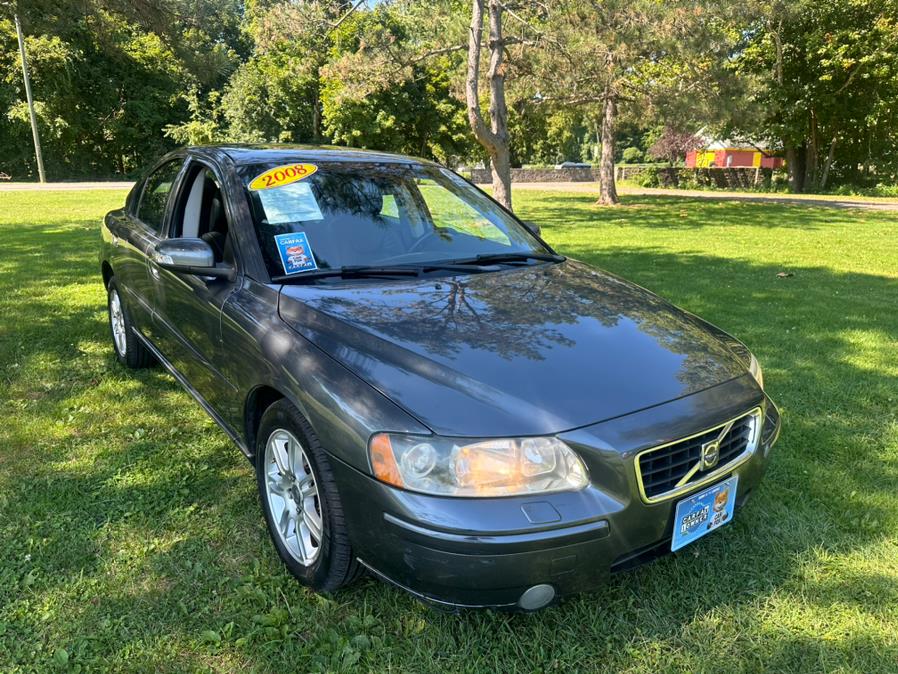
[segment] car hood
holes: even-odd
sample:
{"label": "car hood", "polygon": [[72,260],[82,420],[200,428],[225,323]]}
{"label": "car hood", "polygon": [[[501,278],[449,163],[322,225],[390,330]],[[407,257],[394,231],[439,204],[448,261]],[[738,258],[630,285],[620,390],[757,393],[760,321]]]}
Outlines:
{"label": "car hood", "polygon": [[688,395],[745,374],[746,366],[708,325],[644,289],[604,272],[570,260],[561,263],[444,278],[342,283],[338,285],[283,285],[279,305],[281,317],[293,328],[439,434],[469,436],[529,435],[554,433],[612,418]]}

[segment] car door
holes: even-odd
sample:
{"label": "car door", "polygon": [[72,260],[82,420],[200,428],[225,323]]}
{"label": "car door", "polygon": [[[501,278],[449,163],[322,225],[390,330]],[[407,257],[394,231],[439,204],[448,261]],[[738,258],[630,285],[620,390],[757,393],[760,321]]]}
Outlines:
{"label": "car door", "polygon": [[[206,277],[164,269],[149,259],[150,280],[154,290],[155,322],[154,333],[159,341],[158,345],[174,368],[187,380],[187,384],[220,414],[236,390],[223,373],[221,363],[226,356],[221,335],[221,309],[240,281],[237,275],[234,280]],[[173,203],[165,238],[200,238],[208,242],[215,252],[217,263],[238,266],[221,180],[211,165],[191,159],[188,163]]]}
{"label": "car door", "polygon": [[146,261],[160,238],[173,188],[184,165],[184,157],[177,157],[161,163],[138,185],[133,204],[129,203],[116,222],[107,222],[111,233],[114,253],[111,260],[114,273],[134,324],[144,335],[151,331],[154,295],[154,290],[149,282]]}

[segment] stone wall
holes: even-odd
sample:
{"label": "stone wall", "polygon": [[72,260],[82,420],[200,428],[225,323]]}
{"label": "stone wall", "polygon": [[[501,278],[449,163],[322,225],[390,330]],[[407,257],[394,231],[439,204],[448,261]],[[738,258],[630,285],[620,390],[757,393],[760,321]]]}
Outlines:
{"label": "stone wall", "polygon": [[[720,167],[696,169],[681,167],[642,165],[616,165],[616,180],[632,180],[647,187],[681,187],[685,188],[712,187],[731,189],[748,188],[764,185],[770,186],[775,175],[785,175],[784,171],[777,169],[745,167]],[[599,182],[598,167],[589,168],[585,167],[556,169],[550,168],[511,168],[512,183]],[[490,169],[470,169],[462,174],[479,184],[490,184],[492,180]]]}
{"label": "stone wall", "polygon": [[[572,167],[570,168],[511,168],[511,178],[513,183],[536,182],[590,182],[598,180],[598,170],[585,167]],[[482,184],[488,184],[492,182],[490,169],[472,169],[469,171],[472,182]]]}

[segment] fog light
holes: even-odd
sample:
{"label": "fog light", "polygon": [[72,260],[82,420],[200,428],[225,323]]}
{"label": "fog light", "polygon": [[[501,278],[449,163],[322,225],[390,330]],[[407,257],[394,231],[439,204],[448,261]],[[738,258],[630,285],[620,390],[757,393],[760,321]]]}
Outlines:
{"label": "fog light", "polygon": [[527,589],[521,596],[518,601],[518,606],[524,610],[533,611],[547,606],[555,598],[555,590],[551,585],[545,584],[540,584]]}

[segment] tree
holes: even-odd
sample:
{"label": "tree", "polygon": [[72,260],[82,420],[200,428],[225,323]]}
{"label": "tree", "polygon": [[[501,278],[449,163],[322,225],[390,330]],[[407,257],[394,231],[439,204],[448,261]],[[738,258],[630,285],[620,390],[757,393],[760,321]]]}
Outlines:
{"label": "tree", "polygon": [[333,45],[333,32],[354,10],[357,4],[343,0],[310,0],[300,3],[281,0],[275,2],[254,4],[248,16],[248,31],[255,45],[254,53],[229,82],[223,102],[230,126],[231,135],[240,140],[258,140],[320,143],[323,139],[321,111],[322,68],[327,65]]}
{"label": "tree", "polygon": [[[368,9],[355,2],[318,1],[299,3],[282,1],[250,7],[247,29],[256,45],[253,55],[231,76],[222,99],[225,121],[224,136],[237,141],[322,142],[407,153],[449,161],[470,153],[471,143],[465,132],[464,108],[452,92],[452,73],[457,69],[449,51],[423,60],[408,56],[418,49],[413,23],[403,8],[385,4]],[[199,119],[191,128],[209,128]]]}
{"label": "tree", "polygon": [[489,67],[487,75],[489,86],[490,103],[489,107],[490,123],[488,127],[482,116],[479,93],[480,83],[480,64],[483,21],[484,0],[472,0],[472,15],[470,29],[465,90],[469,123],[476,138],[489,155],[492,175],[493,197],[508,209],[512,209],[510,158],[508,134],[508,111],[506,103],[505,86],[506,71],[504,61],[505,44],[502,32],[502,16],[503,6],[500,0],[488,0],[488,31]]}
{"label": "tree", "polygon": [[301,54],[292,53],[303,49],[292,44],[288,47],[258,53],[238,68],[227,83],[222,100],[223,113],[227,124],[227,137],[238,142],[321,142],[320,105],[320,85],[318,67],[314,65],[314,72],[309,72],[309,67],[300,62]]}
{"label": "tree", "polygon": [[550,105],[583,106],[601,120],[600,204],[618,204],[614,178],[617,130],[623,113],[637,114],[646,122],[653,117],[670,116],[683,120],[706,114],[714,86],[721,78],[723,56],[730,51],[730,36],[718,18],[725,9],[713,2],[636,0],[556,0],[549,4],[549,33],[542,38],[542,46],[533,68],[533,79],[544,101]]}
{"label": "tree", "polygon": [[883,172],[898,166],[898,122],[893,103],[898,95],[898,2],[891,0],[802,0],[788,3],[781,0],[773,3],[758,3],[735,67],[753,87],[745,98],[745,109],[751,111],[733,124],[735,130],[747,136],[763,136],[781,143],[785,150],[791,189],[796,192],[825,189],[834,171],[841,172],[843,179],[856,180],[876,165]]}
{"label": "tree", "polygon": [[510,154],[512,166],[519,166],[526,163],[555,164],[570,160],[590,161],[597,157],[595,130],[590,120],[585,117],[582,110],[575,108],[552,108],[532,101],[532,92],[518,88],[509,92],[509,117],[508,122]]}
{"label": "tree", "polygon": [[704,142],[692,132],[678,130],[670,126],[666,126],[658,138],[651,146],[648,151],[649,156],[656,159],[665,160],[671,165],[685,156],[687,152],[701,148]]}
{"label": "tree", "polygon": [[[398,83],[413,81],[429,69],[432,62],[442,60],[452,78],[462,84],[460,96],[465,101],[468,125],[490,161],[493,178],[493,197],[511,209],[510,170],[509,115],[506,97],[506,81],[509,76],[511,47],[526,42],[521,37],[504,35],[503,15],[517,5],[496,0],[440,0],[430,3],[407,0],[391,5],[392,19],[405,28],[397,31],[395,26],[385,26],[367,31],[356,52],[343,61],[342,81],[359,99],[395,88]],[[485,47],[489,54],[486,77],[489,94],[489,124],[481,109],[482,52]],[[470,22],[464,23],[461,19],[464,6],[468,7]],[[467,52],[466,62],[451,58],[463,51]],[[525,25],[527,20],[515,12],[518,21]],[[379,6],[372,14],[378,15]],[[484,21],[484,10],[489,17]]]}
{"label": "tree", "polygon": [[356,13],[335,31],[330,61],[322,70],[322,108],[325,131],[334,143],[410,154],[452,163],[471,154],[472,146],[463,104],[453,93],[453,73],[457,70],[458,54],[446,53],[409,61],[404,66],[382,49],[398,54],[414,52],[413,22],[409,22],[391,6],[379,6],[370,11]]}
{"label": "tree", "polygon": [[628,164],[635,164],[641,162],[643,159],[643,153],[638,147],[630,146],[623,150],[622,154],[621,163]]}
{"label": "tree", "polygon": [[[127,175],[145,166],[148,159],[173,147],[175,142],[161,135],[164,127],[182,122],[190,113],[184,91],[205,91],[221,85],[238,57],[233,45],[239,46],[237,35],[236,1],[186,0],[142,4],[107,0],[77,0],[67,3],[33,0],[18,7],[26,33],[34,92],[48,175],[52,178],[100,178]],[[22,140],[28,117],[22,117],[22,81],[8,20],[0,18],[0,139],[0,145],[9,151],[0,152],[0,169],[17,177],[33,175],[33,163]],[[8,6],[1,5],[0,13],[8,11]]]}
{"label": "tree", "polygon": [[[330,142],[418,154],[450,162],[490,160],[495,197],[511,207],[510,167],[526,162],[553,163],[573,158],[600,161],[600,203],[617,203],[613,166],[623,147],[654,148],[654,154],[675,161],[691,142],[687,130],[697,128],[784,149],[794,191],[824,189],[836,183],[897,179],[898,164],[898,0],[750,0],[740,3],[695,0],[545,0],[536,4],[514,0],[396,0],[370,4],[352,0],[69,0],[33,0],[17,3],[27,37],[38,120],[50,177],[106,177],[130,174],[176,144],[228,140]],[[0,3],[0,170],[21,177],[34,173],[11,6]],[[665,128],[661,139],[644,135]]]}

